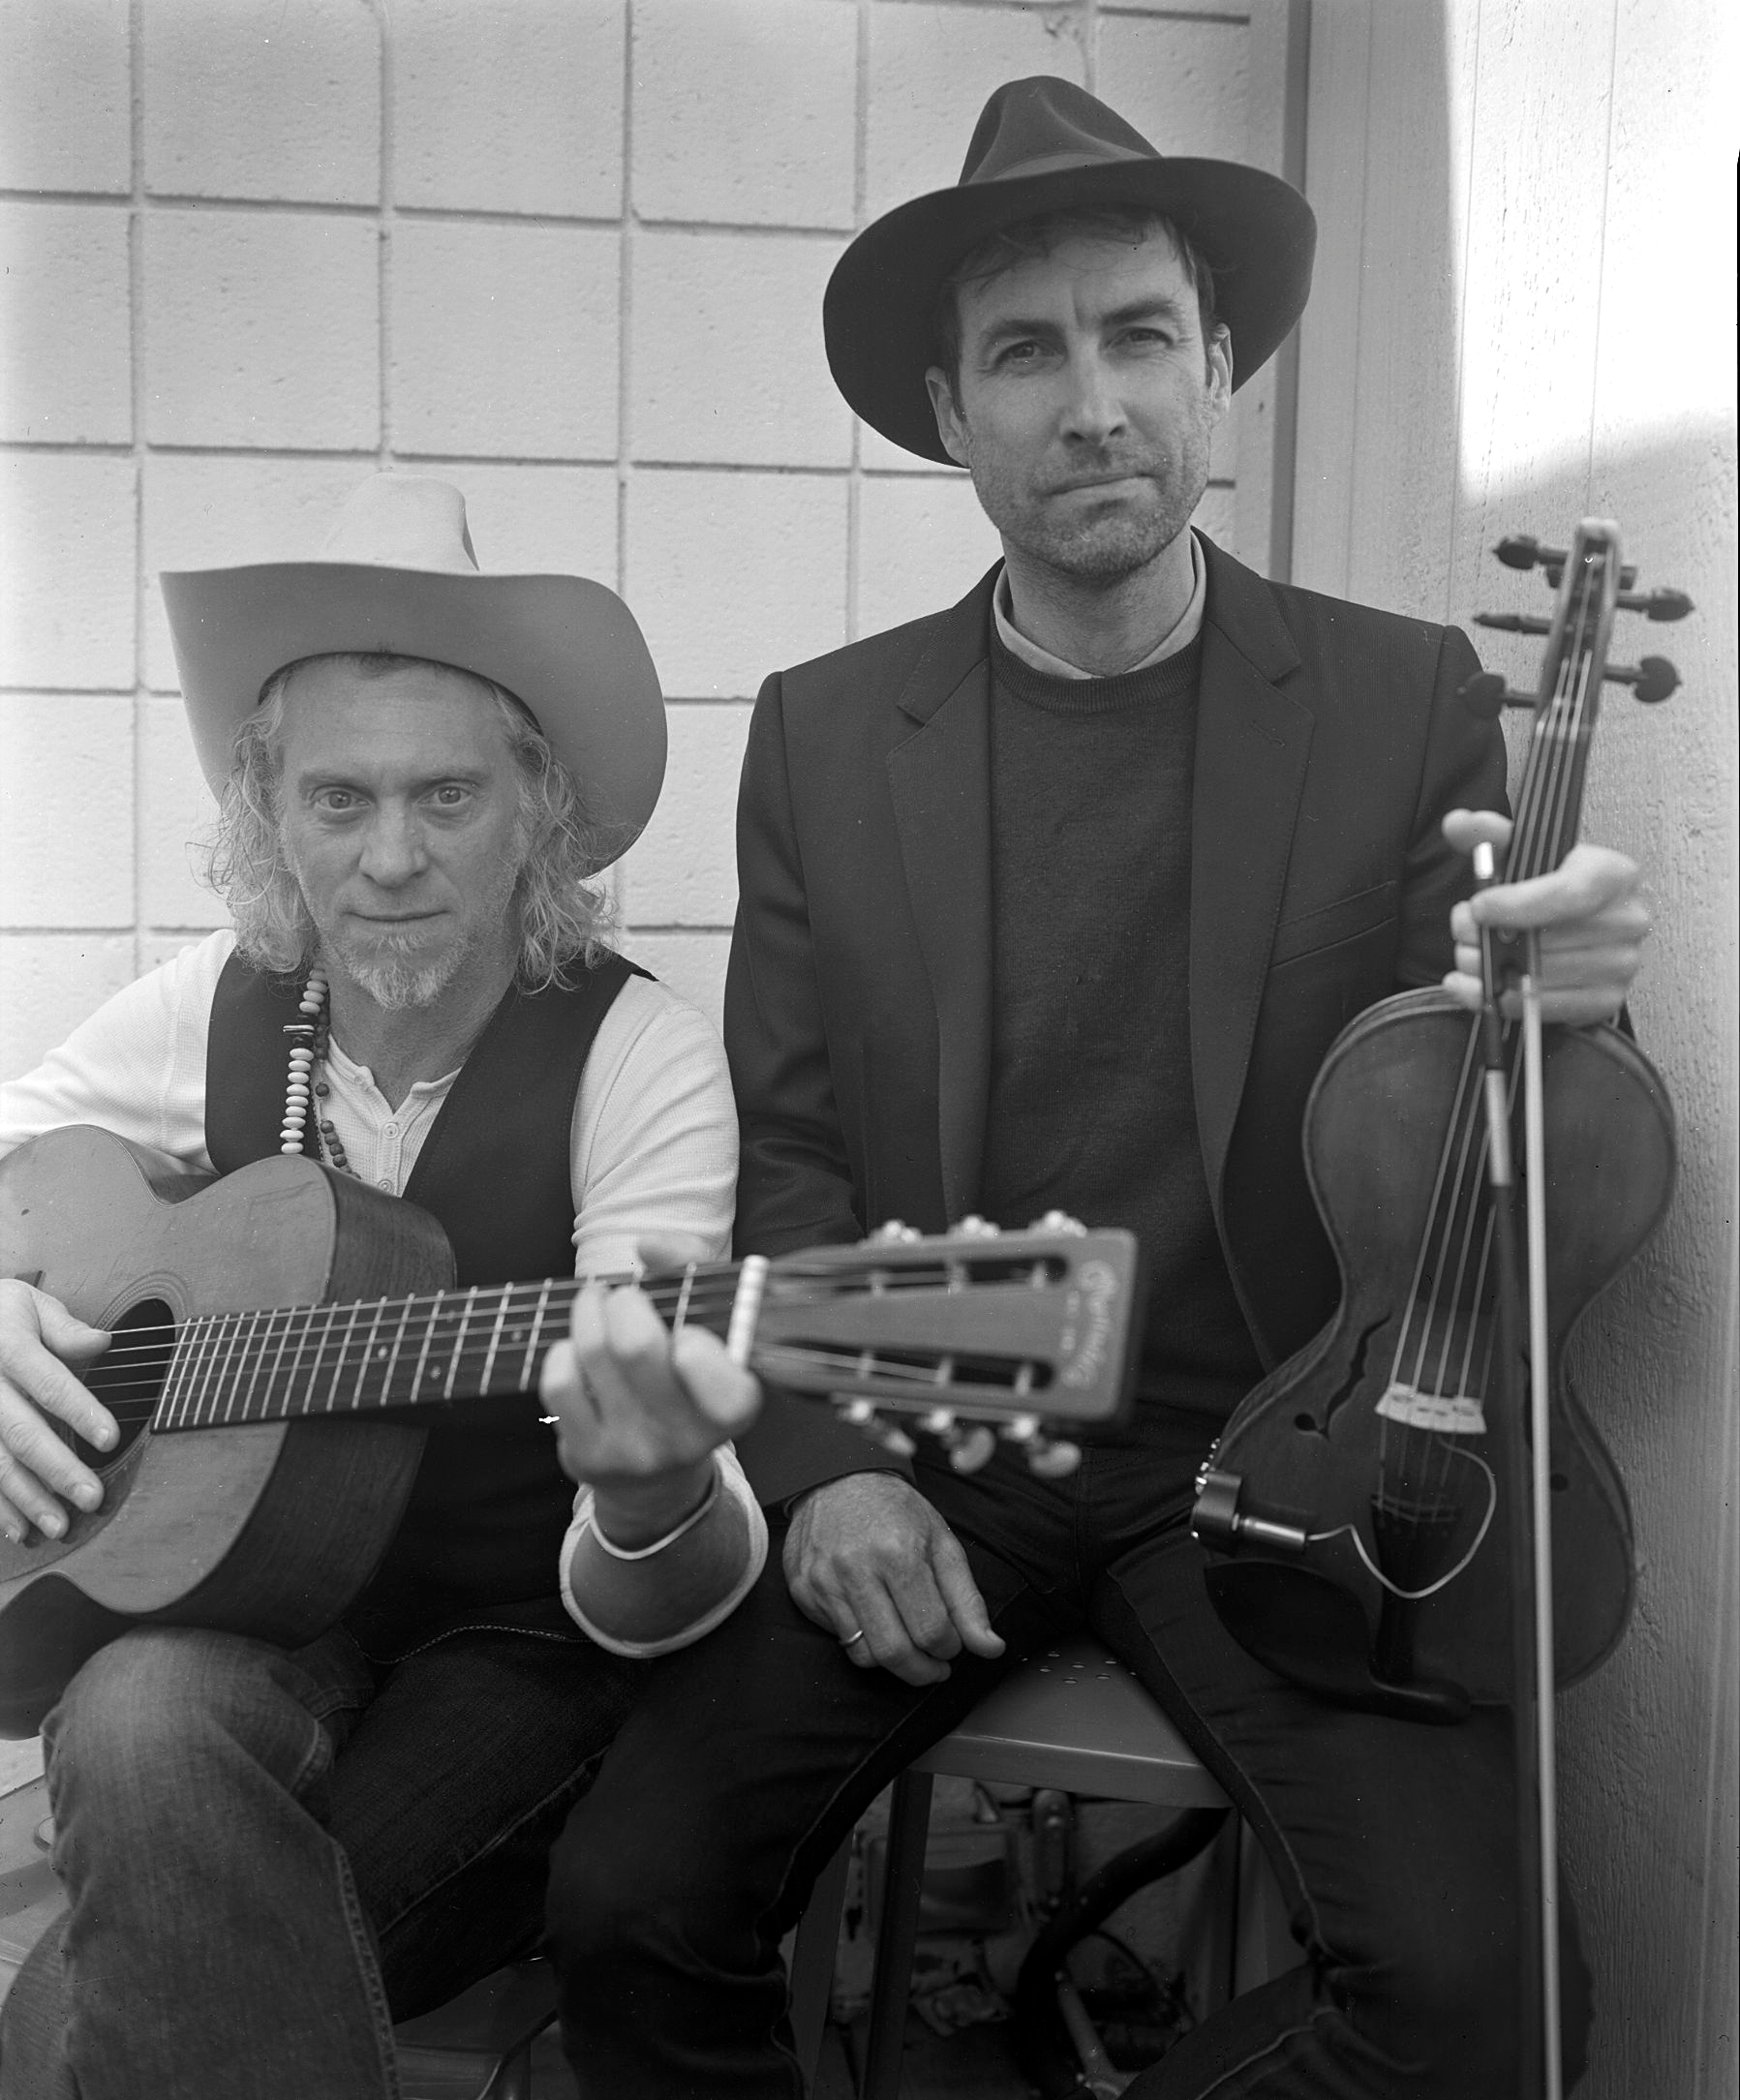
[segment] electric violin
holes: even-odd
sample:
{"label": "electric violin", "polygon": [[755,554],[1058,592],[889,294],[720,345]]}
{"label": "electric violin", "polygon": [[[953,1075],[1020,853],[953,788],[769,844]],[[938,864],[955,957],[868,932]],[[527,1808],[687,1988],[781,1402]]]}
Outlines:
{"label": "electric violin", "polygon": [[[1275,1671],[1334,1701],[1421,1722],[1455,1723],[1476,1704],[1511,1704],[1514,1717],[1525,1944],[1539,1954],[1525,1994],[1523,2094],[1559,2093],[1553,1687],[1592,1672],[1622,1637],[1633,1596],[1633,1537],[1624,1484],[1575,1395],[1566,1345],[1592,1303],[1646,1243],[1668,1208],[1676,1167],[1672,1110],[1659,1074],[1620,1026],[1542,1027],[1537,940],[1486,935],[1483,1012],[1475,1018],[1436,989],[1400,994],[1358,1016],[1330,1048],[1305,1111],[1306,1170],[1343,1276],[1343,1299],[1328,1327],[1241,1402],[1200,1476],[1192,1528],[1213,1556],[1206,1577],[1213,1604],[1236,1639]],[[1539,691],[1514,694],[1495,673],[1471,679],[1461,697],[1480,715],[1526,706],[1534,717],[1504,879],[1519,881],[1556,868],[1575,842],[1603,681],[1623,683],[1649,704],[1667,698],[1679,680],[1664,658],[1614,667],[1605,653],[1617,610],[1671,622],[1692,610],[1683,593],[1636,593],[1614,524],[1586,519],[1565,551],[1518,536],[1496,550],[1508,566],[1543,569],[1558,593],[1553,616],[1485,615],[1481,624],[1546,637]],[[1481,849],[1476,881],[1498,879],[1490,848]]]}

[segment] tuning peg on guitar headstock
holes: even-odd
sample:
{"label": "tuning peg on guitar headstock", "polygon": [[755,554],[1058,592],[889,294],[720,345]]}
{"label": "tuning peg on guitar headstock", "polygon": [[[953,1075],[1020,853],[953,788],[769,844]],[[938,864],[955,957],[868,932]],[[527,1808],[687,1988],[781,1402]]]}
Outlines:
{"label": "tuning peg on guitar headstock", "polygon": [[1680,681],[1676,668],[1667,659],[1657,656],[1646,656],[1634,667],[1607,664],[1602,673],[1605,680],[1631,686],[1635,699],[1646,705],[1654,705],[1665,700],[1678,687]]}
{"label": "tuning peg on guitar headstock", "polygon": [[1004,1440],[1022,1446],[1030,1472],[1041,1478],[1059,1478],[1073,1473],[1081,1462],[1081,1446],[1067,1441],[1051,1439],[1042,1432],[1039,1415],[1023,1413],[1013,1417],[1002,1426],[1000,1434]]}
{"label": "tuning peg on guitar headstock", "polygon": [[870,1401],[862,1399],[835,1401],[836,1411],[843,1420],[891,1455],[901,1458],[909,1458],[917,1448],[912,1438],[882,1416]]}
{"label": "tuning peg on guitar headstock", "polygon": [[866,1244],[880,1242],[904,1244],[919,1241],[924,1235],[917,1228],[911,1227],[897,1219],[890,1219],[867,1236]]}
{"label": "tuning peg on guitar headstock", "polygon": [[[951,1468],[959,1474],[969,1475],[982,1469],[994,1453],[996,1439],[995,1431],[984,1423],[961,1424],[948,1415],[946,1425],[933,1431],[948,1453]],[[922,1426],[931,1429],[931,1420],[928,1416]],[[947,1411],[937,1411],[939,1415],[947,1415]]]}
{"label": "tuning peg on guitar headstock", "polygon": [[1001,1227],[976,1213],[966,1215],[960,1220],[954,1229],[955,1233],[962,1237],[994,1237],[1000,1234]]}
{"label": "tuning peg on guitar headstock", "polygon": [[1083,1222],[1058,1209],[1052,1209],[1033,1222],[1029,1230],[1061,1234],[1085,1236],[1087,1229]]}

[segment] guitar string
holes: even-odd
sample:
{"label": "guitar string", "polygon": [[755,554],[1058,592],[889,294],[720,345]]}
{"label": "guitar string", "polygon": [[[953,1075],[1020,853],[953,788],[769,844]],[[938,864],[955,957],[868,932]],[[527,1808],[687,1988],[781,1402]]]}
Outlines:
{"label": "guitar string", "polygon": [[[311,1323],[324,1315],[329,1321],[388,1307],[406,1319],[472,1321],[479,1312],[477,1303],[461,1308],[460,1301],[476,1294],[490,1313],[500,1298],[512,1318],[514,1301],[529,1295],[534,1304],[550,1288],[568,1288],[576,1295],[590,1279],[614,1287],[634,1280],[626,1272],[591,1279],[565,1278],[473,1287],[454,1287],[404,1296],[231,1309],[193,1316],[185,1322],[145,1324],[112,1330],[124,1338],[93,1361],[97,1370],[133,1356],[161,1355],[165,1338],[175,1338],[229,1321],[255,1318]],[[804,1302],[804,1294],[784,1288],[792,1282],[826,1283],[830,1289],[813,1293],[813,1301],[945,1290],[954,1294],[953,1263],[938,1261],[923,1267],[849,1276],[831,1264],[807,1265],[779,1261],[773,1273],[781,1305]],[[659,1311],[672,1310],[687,1296],[687,1312],[727,1313],[735,1299],[740,1272],[737,1264],[699,1264],[670,1281],[652,1279],[641,1286]],[[1036,1272],[1051,1269],[1057,1257],[1012,1257],[1009,1275],[969,1278],[958,1286],[962,1293],[995,1284],[1034,1283]],[[1062,1289],[1064,1277],[1039,1274],[1038,1282]],[[975,1258],[970,1265],[980,1269],[988,1264]]]}
{"label": "guitar string", "polygon": [[[116,1369],[127,1356],[154,1371],[163,1368],[165,1389],[190,1352],[197,1353],[215,1340],[226,1355],[239,1346],[244,1359],[233,1375],[230,1405],[243,1378],[250,1378],[247,1405],[252,1405],[265,1352],[297,1324],[310,1331],[325,1314],[325,1329],[315,1336],[312,1355],[304,1369],[301,1345],[291,1364],[292,1379],[330,1380],[335,1390],[348,1373],[356,1373],[357,1384],[387,1349],[380,1314],[390,1306],[393,1316],[386,1325],[401,1344],[418,1301],[383,1299],[330,1306],[252,1309],[199,1317],[184,1325],[176,1342],[167,1350],[162,1338],[139,1346],[140,1335],[175,1336],[174,1327],[126,1329],[134,1347],[106,1353],[95,1367]],[[425,1294],[432,1336],[445,1321],[457,1330],[439,1337],[436,1366],[451,1380],[482,1359],[486,1372],[499,1353],[506,1362],[520,1356],[525,1366],[544,1342],[540,1324],[509,1327],[514,1298],[541,1301],[551,1288],[546,1282]],[[949,1383],[940,1383],[936,1365],[898,1365],[883,1352],[873,1357],[874,1376],[884,1384],[904,1385],[914,1393],[960,1393],[957,1374],[962,1361],[983,1367],[991,1360],[984,1352],[937,1352],[950,1356]],[[651,1288],[650,1295],[685,1303],[689,1319],[727,1315],[735,1298],[737,1275],[729,1266],[712,1281],[728,1289],[697,1292],[691,1279]],[[847,1379],[863,1371],[865,1352],[776,1343],[770,1349],[783,1352],[789,1368],[805,1361]],[[121,1420],[148,1417],[163,1402],[162,1390],[138,1402],[112,1391],[106,1398],[111,1412]],[[998,1388],[1046,1366],[1029,1355],[1000,1359],[1015,1369],[996,1382]],[[813,1272],[838,1286],[828,1296],[870,1294],[870,1285],[854,1277],[841,1293],[839,1273],[820,1266]],[[283,1349],[265,1378],[268,1397],[283,1369]],[[1028,1274],[1048,1263],[1021,1256],[1013,1265]],[[348,1313],[350,1317],[337,1350],[330,1348],[335,1328]],[[531,1386],[517,1376],[502,1392],[526,1392]],[[376,1314],[365,1335],[354,1332],[362,1314]],[[308,1412],[344,1412],[345,1403],[334,1398],[328,1407]],[[417,1368],[428,1374],[432,1351],[426,1347]],[[481,1393],[465,1397],[487,1396],[491,1380],[483,1381]],[[236,1332],[223,1337],[219,1330],[232,1323]],[[980,1387],[988,1385],[981,1367]]]}
{"label": "guitar string", "polygon": [[[534,1301],[549,1286],[532,1283],[477,1287],[482,1295],[476,1303],[460,1304],[471,1294],[464,1289],[401,1297],[233,1309],[195,1316],[184,1322],[142,1324],[112,1330],[124,1338],[92,1361],[94,1370],[111,1368],[131,1360],[161,1360],[166,1345],[215,1329],[226,1322],[259,1321],[312,1326],[323,1317],[330,1324],[350,1314],[356,1318],[389,1308],[398,1324],[454,1322],[465,1327],[479,1320],[523,1318],[513,1301],[530,1293]],[[725,1317],[736,1300],[737,1279],[734,1271],[714,1288],[677,1285],[650,1287],[647,1293],[659,1311],[672,1310],[687,1298],[687,1317]],[[856,1281],[812,1295],[809,1301],[823,1305],[835,1299],[899,1294],[907,1290],[934,1293],[946,1278],[908,1278],[896,1288],[879,1290]],[[565,1320],[570,1299],[583,1286],[569,1278],[559,1283],[571,1286],[570,1298],[553,1311]],[[781,1290],[778,1302],[786,1307],[805,1302],[804,1294]],[[984,1280],[962,1287],[962,1292],[985,1288]],[[248,1337],[251,1342],[263,1338],[257,1328]],[[827,1271],[818,1271],[819,1278],[836,1281]],[[269,1324],[263,1337],[274,1338]],[[782,1285],[790,1272],[779,1271]],[[1007,1284],[1016,1278],[992,1279]]]}

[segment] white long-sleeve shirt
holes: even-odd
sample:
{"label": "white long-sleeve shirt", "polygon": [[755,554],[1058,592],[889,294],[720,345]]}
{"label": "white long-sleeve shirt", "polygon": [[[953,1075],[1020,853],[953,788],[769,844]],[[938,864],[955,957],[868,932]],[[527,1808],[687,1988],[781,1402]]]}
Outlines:
{"label": "white long-sleeve shirt", "polygon": [[[632,1268],[638,1241],[647,1234],[677,1235],[704,1262],[729,1252],[737,1163],[737,1125],[722,1047],[706,1019],[659,984],[631,976],[602,1019],[577,1090],[569,1133],[575,1274],[618,1274]],[[222,930],[114,994],[32,1072],[0,1087],[0,1156],[30,1138],[71,1123],[90,1123],[173,1157],[192,1171],[212,1171],[204,1134],[206,1050],[213,997],[235,941]],[[640,1625],[641,1637],[629,1639],[597,1623],[574,1586],[597,1558],[575,1550],[591,1523],[591,1491],[582,1488],[562,1555],[563,1597],[571,1616],[600,1644],[628,1655],[654,1655],[693,1641],[729,1614],[759,1574],[767,1548],[765,1522],[733,1451],[717,1453],[722,1501],[732,1507],[713,1529],[744,1562],[728,1591],[673,1625]],[[355,1174],[393,1195],[401,1193],[456,1074],[415,1084],[396,1110],[335,1042],[324,1066],[330,1091],[323,1104]]]}

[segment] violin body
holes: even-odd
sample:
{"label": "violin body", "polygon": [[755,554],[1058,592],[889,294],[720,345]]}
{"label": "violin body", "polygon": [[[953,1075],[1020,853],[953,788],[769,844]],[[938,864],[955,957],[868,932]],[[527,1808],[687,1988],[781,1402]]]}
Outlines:
{"label": "violin body", "polygon": [[[1527,1377],[1505,1378],[1491,1262],[1481,1260],[1487,1194],[1476,1176],[1458,1216],[1445,1213],[1446,1161],[1454,1167],[1479,1025],[1443,991],[1404,992],[1370,1009],[1342,1031],[1320,1072],[1305,1116],[1306,1169],[1343,1276],[1343,1300],[1331,1324],[1239,1404],[1205,1470],[1205,1482],[1230,1482],[1243,1521],[1216,1525],[1211,1495],[1198,1503],[1198,1536],[1228,1556],[1209,1565],[1209,1592],[1235,1636],[1282,1674],[1349,1703],[1424,1720],[1454,1720],[1472,1704],[1508,1702],[1514,1683],[1507,1548],[1515,1497],[1500,1446],[1499,1409]],[[1673,1112],[1654,1067],[1617,1027],[1545,1031],[1546,1186],[1554,1377],[1550,1449],[1557,1676],[1571,1683],[1597,1667],[1623,1634],[1633,1590],[1632,1529],[1625,1491],[1564,1370],[1565,1344],[1590,1305],[1648,1239],[1669,1203],[1674,1173]]]}

